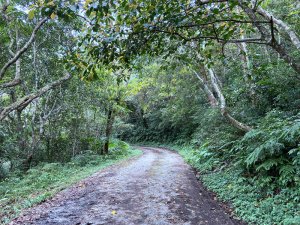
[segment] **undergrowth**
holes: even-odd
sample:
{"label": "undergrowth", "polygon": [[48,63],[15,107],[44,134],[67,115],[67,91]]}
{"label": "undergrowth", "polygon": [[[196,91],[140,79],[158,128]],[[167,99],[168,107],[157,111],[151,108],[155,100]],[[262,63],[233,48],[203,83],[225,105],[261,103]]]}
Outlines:
{"label": "undergrowth", "polygon": [[220,199],[230,202],[235,210],[235,214],[250,224],[269,225],[300,225],[300,114],[288,116],[276,110],[269,112],[258,124],[256,128],[242,136],[231,137],[224,135],[220,132],[211,139],[208,135],[203,137],[205,131],[201,130],[195,142],[195,140],[186,145],[180,145],[173,147],[178,150],[185,160],[198,170],[201,174],[201,180],[207,187],[217,193]]}
{"label": "undergrowth", "polygon": [[203,184],[216,193],[221,200],[231,203],[237,216],[250,224],[269,225],[279,224],[288,225],[296,225],[300,224],[300,199],[299,186],[289,186],[279,189],[279,185],[269,185],[266,181],[262,183],[263,177],[259,176],[249,176],[241,166],[235,163],[228,164],[221,158],[211,157],[214,155],[205,149],[197,150],[190,146],[173,146],[184,158],[184,159],[201,173],[200,177]]}
{"label": "undergrowth", "polygon": [[178,146],[173,148],[177,149],[187,162],[201,172],[201,179],[204,185],[217,194],[220,199],[231,203],[237,216],[251,224],[268,225],[280,224],[289,225],[296,225],[300,224],[299,187],[287,187],[282,189],[278,192],[274,191],[272,187],[262,186],[260,178],[254,177],[246,177],[243,169],[235,164],[227,165],[219,158],[212,158],[210,153],[205,151],[200,151],[201,157],[195,155],[195,149],[191,147],[180,147]]}
{"label": "undergrowth", "polygon": [[0,183],[0,224],[7,224],[11,219],[16,217],[23,209],[31,207],[48,199],[61,190],[66,188],[101,169],[102,169],[126,158],[141,154],[141,150],[130,149],[127,145],[120,150],[115,146],[111,146],[111,154],[104,156],[96,155],[91,152],[87,152],[83,155],[79,155],[73,158],[71,162],[63,164],[59,163],[42,163],[35,167],[28,170],[26,174],[21,176],[15,173],[1,182]]}

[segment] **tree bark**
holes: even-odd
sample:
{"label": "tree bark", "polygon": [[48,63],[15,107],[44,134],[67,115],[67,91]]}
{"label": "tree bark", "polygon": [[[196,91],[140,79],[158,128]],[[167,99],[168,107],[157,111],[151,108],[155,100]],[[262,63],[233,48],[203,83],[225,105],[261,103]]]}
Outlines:
{"label": "tree bark", "polygon": [[[255,89],[255,83],[253,82],[252,73],[251,63],[249,57],[247,46],[247,44],[245,43],[237,43],[238,48],[239,46],[240,51],[240,55],[242,63],[244,78],[244,80],[246,84],[251,101],[253,105],[256,105],[255,98],[256,100],[255,94],[256,96]],[[243,36],[240,38],[244,38]]]}
{"label": "tree bark", "polygon": [[215,75],[213,70],[209,68],[206,69],[208,70],[211,80],[211,81],[213,88],[215,91],[217,93],[220,104],[220,109],[222,116],[224,116],[229,122],[232,125],[238,129],[244,132],[247,132],[252,130],[252,128],[240,122],[231,116],[227,109],[226,102],[225,98],[218,84],[216,75]]}
{"label": "tree bark", "polygon": [[[196,76],[200,81],[202,85],[202,88],[206,95],[208,99],[209,103],[212,108],[216,108],[219,104],[218,101],[215,96],[208,83],[208,78],[207,74],[206,69],[203,63],[199,63],[199,67],[201,75],[195,71],[193,71]],[[196,56],[199,61],[203,60],[203,59],[199,52],[196,52]],[[219,83],[219,80],[218,81]]]}
{"label": "tree bark", "polygon": [[1,68],[0,73],[0,80],[4,78],[5,73],[9,67],[17,61],[28,49],[30,45],[34,40],[38,31],[42,26],[48,19],[49,18],[43,18],[42,20],[37,23],[39,24],[37,24],[32,32],[31,36],[29,39],[20,50],[16,52],[14,56]]}
{"label": "tree bark", "polygon": [[206,95],[208,99],[209,103],[212,108],[216,108],[218,106],[218,102],[214,95],[213,96],[213,92],[210,89],[206,81],[195,71],[194,72],[194,73],[196,76],[200,81],[202,85],[202,88]]}
{"label": "tree bark", "polygon": [[114,119],[113,111],[111,107],[108,110],[107,114],[107,118],[105,134],[105,140],[102,153],[100,153],[104,155],[108,154],[109,150],[110,137],[112,133],[112,130]]}
{"label": "tree bark", "polygon": [[[283,21],[275,17],[269,12],[265,10],[261,7],[257,7],[257,11],[260,15],[269,20],[271,20],[272,19],[274,23],[280,27],[281,29],[287,33],[291,41],[298,50],[300,50],[300,41],[298,37],[298,36],[295,31]],[[253,0],[252,1],[253,3]]]}
{"label": "tree bark", "polygon": [[[16,60],[15,67],[15,76],[13,80],[3,84],[0,87],[3,88],[7,88],[16,86],[20,84],[21,84],[21,58],[19,58]],[[10,46],[9,44],[9,49],[8,49],[11,56],[14,57],[15,53],[12,51],[12,47],[14,42],[14,40],[12,36],[11,31],[9,31],[9,35],[11,39]],[[16,38],[15,36],[16,48],[18,52],[20,48],[19,34],[18,30],[16,30]]]}
{"label": "tree bark", "polygon": [[[22,152],[24,152],[26,148],[26,142],[24,138],[24,133],[23,124],[24,126],[22,119],[22,110],[16,110],[16,118],[11,121],[13,121],[15,122],[17,134],[17,139],[19,150]],[[11,95],[11,99],[12,103],[16,102],[15,90],[11,90],[10,95]]]}
{"label": "tree bark", "polygon": [[275,51],[277,51],[281,58],[293,68],[296,72],[300,74],[300,62],[299,62],[289,54],[289,50],[285,48],[283,44],[279,44],[275,38],[274,31],[272,28],[273,25],[271,20],[271,30],[266,29],[260,22],[259,24],[256,13],[253,9],[248,6],[248,2],[246,2],[243,0],[238,0],[239,4],[239,5],[248,16],[253,22],[254,26],[258,29],[261,35],[261,38],[268,43],[268,45],[272,47]]}
{"label": "tree bark", "polygon": [[65,76],[49,84],[38,90],[34,93],[29,94],[21,98],[15,102],[8,106],[4,108],[0,109],[0,121],[1,121],[6,117],[7,117],[9,113],[15,110],[19,110],[23,109],[35,99],[41,96],[48,91],[63,83],[65,81],[71,78],[71,76],[68,72]]}

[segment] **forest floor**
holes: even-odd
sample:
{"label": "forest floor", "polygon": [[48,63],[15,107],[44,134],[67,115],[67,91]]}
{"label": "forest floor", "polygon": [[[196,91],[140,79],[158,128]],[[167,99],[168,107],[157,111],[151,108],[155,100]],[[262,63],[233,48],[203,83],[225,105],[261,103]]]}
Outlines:
{"label": "forest floor", "polygon": [[159,148],[140,147],[143,151],[143,155],[135,158],[124,161],[100,171],[69,188],[57,194],[54,198],[50,199],[39,205],[23,212],[21,216],[10,223],[13,224],[26,224],[47,225],[51,224],[72,225],[88,225],[113,224],[140,225],[145,224],[150,225],[169,225],[173,224],[188,225],[204,224],[215,225],[244,224],[232,218],[226,211],[222,203],[218,203],[212,194],[205,189],[197,179],[193,170],[190,166],[185,163],[181,156],[174,152]]}

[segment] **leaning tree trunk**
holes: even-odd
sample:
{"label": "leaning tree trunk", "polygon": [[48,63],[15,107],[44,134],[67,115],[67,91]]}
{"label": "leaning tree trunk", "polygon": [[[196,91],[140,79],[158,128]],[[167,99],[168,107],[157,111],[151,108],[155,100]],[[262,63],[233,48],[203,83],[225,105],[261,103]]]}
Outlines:
{"label": "leaning tree trunk", "polygon": [[42,26],[48,19],[49,18],[44,18],[38,22],[33,30],[29,39],[14,55],[11,59],[8,60],[0,70],[0,80],[2,80],[5,75],[5,74],[9,67],[15,63],[29,48],[31,44],[34,40],[38,31]]}
{"label": "leaning tree trunk", "polygon": [[[208,78],[207,74],[206,69],[203,63],[199,63],[199,66],[200,74],[195,71],[193,71],[196,76],[201,83],[202,84],[202,88],[206,95],[209,103],[212,108],[217,108],[219,104],[217,99],[216,98],[216,97],[211,89],[210,85],[208,83]],[[199,52],[196,52],[196,56],[199,61],[202,61],[203,59]]]}
{"label": "leaning tree trunk", "polygon": [[100,153],[105,155],[108,154],[109,149],[110,137],[112,133],[112,128],[114,120],[114,117],[112,108],[110,107],[108,110],[107,114],[107,118],[105,134],[105,140],[103,148],[103,151]]}
{"label": "leaning tree trunk", "polygon": [[202,88],[206,95],[209,103],[212,108],[216,108],[218,106],[218,102],[217,100],[213,94],[213,92],[211,91],[209,86],[208,85],[207,80],[206,82],[205,78],[202,78],[200,74],[198,74],[195,70],[194,73],[201,83],[202,84]]}
{"label": "leaning tree trunk", "polygon": [[222,116],[224,116],[229,122],[232,125],[238,129],[244,132],[247,132],[252,130],[253,129],[249,126],[240,122],[231,116],[227,109],[226,102],[225,98],[218,84],[217,78],[214,72],[211,68],[207,68],[208,71],[211,79],[211,81],[213,88],[215,91],[217,93],[220,104],[220,109]]}
{"label": "leaning tree trunk", "polygon": [[18,110],[22,110],[29,104],[34,100],[40,97],[48,91],[60,85],[65,81],[71,78],[71,76],[67,71],[65,75],[65,76],[39,89],[34,93],[31,93],[17,100],[8,106],[4,107],[5,108],[0,108],[0,121],[4,120],[12,111]]}
{"label": "leaning tree trunk", "polygon": [[[259,7],[261,6],[257,7],[257,12],[266,19],[270,20],[272,19],[274,23],[284,31],[289,37],[294,46],[299,50],[300,50],[300,40],[298,36],[294,30],[287,24],[283,21],[275,17],[269,12],[265,10],[261,7]],[[255,2],[252,0],[252,4],[253,3]]]}
{"label": "leaning tree trunk", "polygon": [[[278,43],[278,42],[275,38],[274,32],[274,28],[273,26],[276,22],[278,26],[278,20],[277,20],[272,17],[271,18],[270,22],[271,26],[270,30],[269,30],[260,23],[259,22],[257,15],[255,10],[248,6],[248,2],[244,0],[238,0],[240,6],[243,10],[248,16],[251,20],[256,28],[257,28],[261,35],[262,40],[266,41],[270,47],[271,47],[279,54],[281,58],[293,68],[296,72],[300,74],[300,62],[290,55],[290,51],[282,44]],[[289,30],[283,29],[286,33],[287,32],[297,50],[297,45],[298,47],[296,36],[291,36],[291,32]],[[282,29],[282,24],[280,26]]]}

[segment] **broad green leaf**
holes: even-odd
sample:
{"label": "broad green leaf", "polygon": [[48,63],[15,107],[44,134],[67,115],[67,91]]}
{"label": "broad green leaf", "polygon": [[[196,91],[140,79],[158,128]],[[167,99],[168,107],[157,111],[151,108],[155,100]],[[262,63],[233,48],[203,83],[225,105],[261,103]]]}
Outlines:
{"label": "broad green leaf", "polygon": [[55,19],[57,15],[53,12],[50,16],[51,19]]}
{"label": "broad green leaf", "polygon": [[35,14],[35,10],[34,9],[30,11],[29,10],[28,17],[30,20],[34,18]]}

